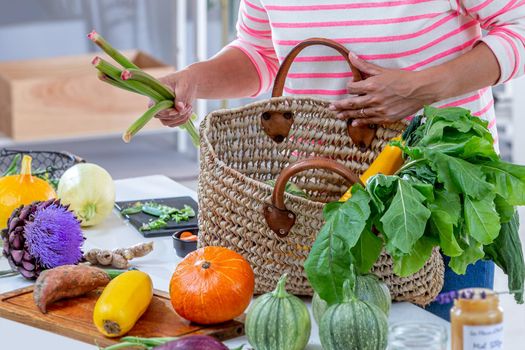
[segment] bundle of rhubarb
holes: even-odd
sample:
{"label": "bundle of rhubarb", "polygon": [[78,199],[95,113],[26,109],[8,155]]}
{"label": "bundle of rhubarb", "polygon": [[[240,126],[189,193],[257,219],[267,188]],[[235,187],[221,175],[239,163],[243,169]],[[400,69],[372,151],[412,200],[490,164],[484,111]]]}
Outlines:
{"label": "bundle of rhubarb", "polygon": [[[175,96],[174,92],[156,79],[142,70],[112,46],[102,37],[97,32],[93,31],[87,37],[101,48],[104,52],[116,61],[122,67],[118,67],[99,57],[95,57],[91,63],[98,69],[98,76],[100,80],[116,87],[149,97],[155,104],[132,124],[123,135],[123,139],[126,143],[157,114],[162,111],[173,108],[174,104]],[[188,131],[193,143],[197,148],[200,142],[198,132],[192,121],[196,119],[196,115],[192,115],[192,118],[180,127]]]}
{"label": "bundle of rhubarb", "polygon": [[347,201],[326,204],[324,211],[326,223],[319,233],[305,264],[307,276],[316,292],[330,304],[341,302],[343,295],[343,284],[350,276],[349,265],[354,264],[360,274],[367,273],[378,259],[382,250],[386,250],[394,261],[394,273],[400,276],[408,276],[420,270],[431,255],[433,247],[439,247],[444,255],[450,257],[449,267],[458,274],[465,274],[467,266],[481,259],[492,259],[508,276],[509,289],[514,292],[516,300],[523,303],[525,268],[518,229],[519,225],[516,206],[525,205],[525,167],[503,161],[494,149],[494,141],[485,121],[471,115],[469,111],[461,108],[438,109],[426,107],[423,118],[415,118],[403,136],[403,140],[391,143],[401,149],[406,163],[393,175],[378,174],[368,179],[365,187],[354,185]]}

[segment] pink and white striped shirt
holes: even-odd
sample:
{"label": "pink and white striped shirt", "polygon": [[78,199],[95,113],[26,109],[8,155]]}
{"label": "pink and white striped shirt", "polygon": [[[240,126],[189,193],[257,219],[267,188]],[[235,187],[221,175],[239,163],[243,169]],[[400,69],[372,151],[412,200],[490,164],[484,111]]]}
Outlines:
{"label": "pink and white striped shirt", "polygon": [[[500,84],[525,73],[525,0],[286,0],[241,0],[237,26],[238,38],[229,45],[240,49],[250,58],[257,70],[260,80],[260,89],[254,96],[267,91],[271,88],[279,65],[292,48],[302,40],[312,37],[323,37],[338,41],[361,58],[384,67],[411,70],[422,70],[446,62],[467,52],[481,39],[493,50],[501,69]],[[337,52],[329,48],[313,46],[305,49],[296,59],[290,70],[284,92],[293,95],[306,95],[328,99],[343,98],[347,93],[345,88],[347,80],[352,77],[347,64]],[[487,87],[478,91],[436,103],[437,107],[460,106],[489,121],[489,126],[496,139],[494,104],[491,87]],[[487,35],[482,36],[482,29],[486,30]]]}

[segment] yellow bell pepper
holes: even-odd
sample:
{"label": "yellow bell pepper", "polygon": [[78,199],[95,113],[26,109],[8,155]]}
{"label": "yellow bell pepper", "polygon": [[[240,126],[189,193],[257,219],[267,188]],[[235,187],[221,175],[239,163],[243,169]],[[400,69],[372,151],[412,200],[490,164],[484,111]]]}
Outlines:
{"label": "yellow bell pepper", "polygon": [[[378,156],[370,165],[368,169],[360,176],[360,180],[366,185],[369,178],[375,175],[380,173],[386,175],[391,175],[395,173],[403,165],[404,161],[402,155],[402,151],[400,148],[387,144]],[[340,199],[341,203],[347,201],[351,196],[351,186],[344,195]],[[396,141],[401,140],[401,135],[392,139],[392,141]]]}
{"label": "yellow bell pepper", "polygon": [[115,278],[107,285],[96,303],[93,316],[94,324],[101,333],[108,337],[118,337],[123,335],[130,331],[149,306],[153,295],[153,288],[151,279],[148,274],[141,271],[133,270],[123,273]]}

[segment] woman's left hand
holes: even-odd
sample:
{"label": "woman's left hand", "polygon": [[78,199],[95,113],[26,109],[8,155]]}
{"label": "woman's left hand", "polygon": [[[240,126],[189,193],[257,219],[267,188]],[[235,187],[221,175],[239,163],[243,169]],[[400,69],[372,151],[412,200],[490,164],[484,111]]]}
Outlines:
{"label": "woman's left hand", "polygon": [[380,124],[391,123],[413,115],[424,106],[436,102],[433,87],[424,76],[423,72],[416,72],[384,68],[360,59],[351,53],[349,56],[352,64],[363,73],[365,80],[347,83],[348,94],[356,95],[332,103],[330,109],[338,112],[337,116],[343,120],[353,119],[352,126],[358,126],[372,124]]}

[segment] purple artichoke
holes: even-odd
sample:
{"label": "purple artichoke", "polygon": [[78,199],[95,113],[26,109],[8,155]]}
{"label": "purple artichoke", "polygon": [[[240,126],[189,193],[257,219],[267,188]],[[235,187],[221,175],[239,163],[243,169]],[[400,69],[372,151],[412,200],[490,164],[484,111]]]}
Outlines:
{"label": "purple artichoke", "polygon": [[2,232],[2,238],[4,242],[3,254],[7,257],[12,268],[18,271],[25,277],[29,279],[36,279],[42,270],[68,264],[78,264],[82,258],[82,247],[84,239],[77,217],[57,200],[50,200],[43,202],[37,202],[15,209],[8,222],[8,228]]}

